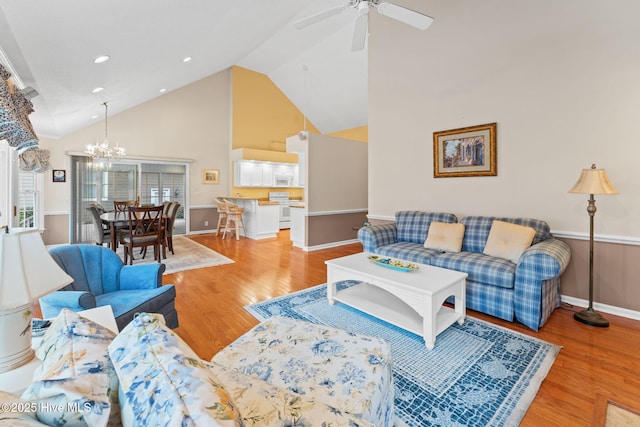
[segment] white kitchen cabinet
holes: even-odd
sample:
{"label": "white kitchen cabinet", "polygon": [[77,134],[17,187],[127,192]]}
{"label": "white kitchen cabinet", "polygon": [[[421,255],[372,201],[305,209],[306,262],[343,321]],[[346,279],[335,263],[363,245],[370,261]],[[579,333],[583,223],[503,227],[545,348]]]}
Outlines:
{"label": "white kitchen cabinet", "polygon": [[294,164],[270,162],[245,160],[238,160],[234,162],[234,185],[237,187],[272,187],[279,186],[276,182],[278,177],[280,180],[285,177],[290,187],[297,186],[298,178],[298,165]]}

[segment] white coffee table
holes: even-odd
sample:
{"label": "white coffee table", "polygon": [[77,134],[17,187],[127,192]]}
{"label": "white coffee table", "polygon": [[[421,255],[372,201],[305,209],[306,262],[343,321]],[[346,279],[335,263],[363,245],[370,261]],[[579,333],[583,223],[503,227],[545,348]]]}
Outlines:
{"label": "white coffee table", "polygon": [[[358,253],[353,255],[326,261],[327,269],[327,291],[329,303],[333,304],[338,301],[423,337],[425,341],[426,348],[430,350],[434,348],[436,336],[455,322],[462,324],[466,313],[465,298],[466,273],[420,264],[418,270],[407,272],[393,270],[376,264],[368,259],[368,253]],[[364,282],[337,292],[336,283],[344,280],[355,280]],[[449,296],[455,297],[454,309],[442,305]]]}

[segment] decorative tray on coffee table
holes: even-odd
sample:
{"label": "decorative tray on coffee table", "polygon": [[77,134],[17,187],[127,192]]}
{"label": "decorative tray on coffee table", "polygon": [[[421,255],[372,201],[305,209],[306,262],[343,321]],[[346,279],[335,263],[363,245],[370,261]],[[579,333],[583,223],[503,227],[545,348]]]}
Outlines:
{"label": "decorative tray on coffee table", "polygon": [[418,270],[419,266],[416,264],[391,258],[374,255],[369,255],[368,259],[374,262],[378,265],[395,270],[399,271],[408,272]]}

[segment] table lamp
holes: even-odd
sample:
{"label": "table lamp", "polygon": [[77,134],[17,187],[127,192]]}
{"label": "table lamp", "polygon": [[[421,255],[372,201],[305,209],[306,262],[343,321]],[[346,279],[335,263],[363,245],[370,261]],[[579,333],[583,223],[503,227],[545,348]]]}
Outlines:
{"label": "table lamp", "polygon": [[590,251],[589,274],[589,305],[587,309],[579,312],[574,313],[574,319],[591,326],[602,327],[609,327],[609,322],[593,309],[593,286],[594,232],[594,217],[596,210],[594,194],[618,194],[617,190],[612,186],[604,169],[597,169],[594,163],[590,169],[583,169],[577,182],[569,191],[570,193],[585,194],[590,194],[587,210],[590,217]]}
{"label": "table lamp", "polygon": [[31,229],[0,230],[0,373],[12,370],[30,361],[34,354],[31,344],[32,301],[33,301],[74,281],[60,268],[48,252],[38,230]]}

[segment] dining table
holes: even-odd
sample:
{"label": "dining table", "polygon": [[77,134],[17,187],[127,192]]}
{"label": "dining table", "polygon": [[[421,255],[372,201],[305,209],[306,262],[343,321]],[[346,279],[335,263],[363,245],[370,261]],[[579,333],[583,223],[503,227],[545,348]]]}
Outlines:
{"label": "dining table", "polygon": [[[117,251],[117,231],[120,229],[128,229],[129,220],[127,211],[108,211],[110,212],[105,212],[100,215],[100,219],[102,223],[109,226],[110,234],[110,246],[113,251]],[[166,227],[170,220],[170,216],[163,215],[162,218]],[[166,246],[166,239],[163,238],[163,254],[166,259],[166,251],[164,247]]]}

